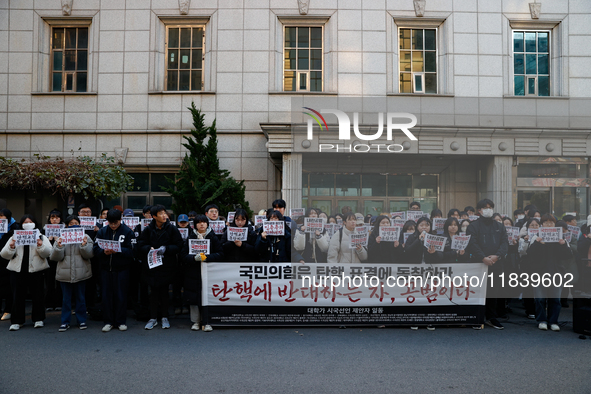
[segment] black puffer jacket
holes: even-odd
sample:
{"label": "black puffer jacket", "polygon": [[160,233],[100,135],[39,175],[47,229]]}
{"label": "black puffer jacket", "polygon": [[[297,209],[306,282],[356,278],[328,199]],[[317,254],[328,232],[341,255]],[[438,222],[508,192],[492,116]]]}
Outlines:
{"label": "black puffer jacket", "polygon": [[252,227],[248,225],[248,232],[247,241],[243,241],[241,247],[236,246],[235,241],[227,241],[227,231],[222,235],[221,242],[224,254],[224,261],[229,262],[252,262],[257,261],[257,254],[255,250],[255,246],[257,235]]}
{"label": "black puffer jacket", "polygon": [[506,230],[504,225],[490,218],[481,217],[469,225],[466,232],[467,235],[471,235],[471,237],[467,250],[472,256],[472,262],[481,262],[486,257],[492,255],[496,255],[503,259],[507,255],[508,249],[508,240]]}
{"label": "black puffer jacket", "polygon": [[133,262],[133,257],[132,242],[131,240],[135,238],[134,232],[121,221],[121,224],[114,233],[110,226],[105,226],[100,229],[96,235],[96,239],[120,241],[121,245],[121,253],[115,253],[110,255],[106,255],[103,249],[99,247],[99,243],[95,241],[93,248],[94,258],[99,262],[101,269],[108,271],[122,271],[130,268]]}
{"label": "black puffer jacket", "polygon": [[171,283],[177,266],[177,254],[181,252],[183,245],[183,241],[178,229],[167,220],[160,229],[156,226],[156,222],[154,219],[144,230],[140,235],[137,244],[138,253],[146,257],[152,248],[157,249],[165,245],[166,250],[163,256],[163,264],[155,268],[151,269],[145,259],[142,263],[142,280],[150,286],[162,286]]}

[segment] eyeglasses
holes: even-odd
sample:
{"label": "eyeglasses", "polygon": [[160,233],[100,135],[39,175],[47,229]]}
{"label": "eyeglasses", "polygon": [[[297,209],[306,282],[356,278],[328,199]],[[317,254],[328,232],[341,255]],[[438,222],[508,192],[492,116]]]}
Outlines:
{"label": "eyeglasses", "polygon": [[92,214],[92,211],[90,210],[81,210],[80,213],[85,214]]}

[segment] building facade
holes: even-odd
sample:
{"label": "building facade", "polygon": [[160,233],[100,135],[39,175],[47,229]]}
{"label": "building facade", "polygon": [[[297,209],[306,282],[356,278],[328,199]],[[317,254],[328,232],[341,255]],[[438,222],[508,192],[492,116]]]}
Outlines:
{"label": "building facade", "polygon": [[[32,159],[35,154],[65,157],[76,155],[100,156],[104,152],[117,157],[135,178],[134,190],[107,204],[138,210],[146,204],[173,202],[159,187],[177,170],[185,152],[181,141],[192,125],[188,108],[192,102],[206,113],[206,122],[217,121],[220,163],[237,179],[245,179],[249,203],[254,210],[268,207],[273,199],[283,196],[289,207],[316,206],[334,212],[346,204],[363,213],[404,210],[413,199],[423,202],[423,210],[461,208],[487,196],[497,203],[497,211],[508,214],[532,201],[544,212],[589,214],[589,159],[591,152],[591,2],[584,0],[549,0],[530,4],[530,0],[151,0],[5,0],[0,2],[0,157]],[[318,143],[329,143],[334,136],[322,134],[319,141],[309,141],[293,133],[294,127],[305,124],[293,109],[310,102],[339,106],[340,99],[379,99],[378,108],[351,108],[351,111],[412,113],[417,119],[414,142],[400,132],[392,140],[405,148],[399,153],[384,151],[373,154],[352,151],[318,152]],[[62,203],[53,195],[2,192],[0,202],[18,214],[29,212],[40,217]],[[360,121],[361,128],[371,129],[377,121],[369,117]],[[327,119],[329,129],[337,119]]]}

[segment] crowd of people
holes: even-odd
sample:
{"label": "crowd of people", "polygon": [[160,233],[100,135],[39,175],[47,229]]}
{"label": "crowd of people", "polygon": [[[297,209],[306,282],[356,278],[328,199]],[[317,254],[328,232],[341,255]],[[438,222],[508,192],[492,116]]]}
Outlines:
{"label": "crowd of people", "polygon": [[[270,209],[260,211],[256,221],[243,209],[236,209],[229,221],[221,216],[217,204],[208,204],[202,214],[195,211],[177,214],[177,222],[171,222],[166,207],[159,205],[143,207],[143,222],[131,229],[124,222],[126,217],[134,217],[134,211],[119,207],[101,210],[94,228],[84,227],[84,236],[77,242],[67,242],[53,232],[47,237],[45,228],[32,215],[25,215],[17,222],[9,209],[0,209],[0,218],[7,221],[7,231],[0,234],[0,294],[1,320],[10,320],[10,331],[18,331],[25,324],[25,299],[29,294],[32,302],[32,319],[35,328],[43,327],[47,311],[61,311],[60,333],[69,330],[74,314],[80,330],[87,329],[87,314],[104,320],[103,333],[115,329],[127,331],[127,308],[135,309],[137,319],[148,320],[144,328],[149,331],[160,324],[163,329],[170,328],[170,302],[176,315],[188,313],[194,330],[212,331],[211,325],[201,325],[201,264],[211,262],[291,262],[340,264],[395,263],[415,264],[484,263],[491,273],[571,273],[576,284],[590,269],[587,257],[591,247],[590,221],[577,228],[576,216],[566,215],[559,220],[549,213],[541,214],[533,204],[514,211],[513,218],[494,212],[494,203],[487,199],[479,201],[475,208],[451,209],[446,216],[438,209],[423,213],[419,202],[411,202],[409,211],[363,215],[345,207],[335,215],[310,207],[304,214],[293,218],[286,215],[286,202],[280,199],[274,201]],[[569,288],[541,286],[527,287],[521,294],[528,318],[537,320],[539,329],[559,331],[558,317],[561,307],[568,307]],[[508,312],[508,298],[497,297],[490,287],[486,303],[486,324],[497,329],[504,329],[498,318]],[[81,217],[91,217],[93,212],[87,204],[81,204],[77,214],[64,217],[57,208],[48,213],[47,223],[70,229],[81,228]],[[541,227],[562,227],[565,236],[556,242],[546,242],[533,231]],[[15,230],[40,230],[35,243],[24,245],[16,243]],[[209,240],[209,253],[192,253],[189,240]],[[445,238],[443,251],[426,245],[427,234],[438,235]],[[283,223],[283,235],[267,233],[263,222]],[[381,227],[399,227],[398,239],[382,239]],[[465,248],[451,248],[456,235],[471,235]],[[227,228],[246,228],[243,240],[230,239]],[[320,219],[325,226],[309,231],[306,218]],[[353,234],[365,233],[368,237],[365,243],[352,243]],[[222,220],[225,228],[211,227]]]}

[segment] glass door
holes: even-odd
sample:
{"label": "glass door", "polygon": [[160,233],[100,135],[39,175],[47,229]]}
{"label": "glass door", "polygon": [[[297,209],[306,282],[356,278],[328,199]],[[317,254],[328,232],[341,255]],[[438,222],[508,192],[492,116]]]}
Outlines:
{"label": "glass door", "polygon": [[332,201],[330,200],[312,200],[310,206],[311,208],[315,208],[319,209],[323,212],[327,213],[329,217],[332,213]]}
{"label": "glass door", "polygon": [[517,202],[517,207],[524,207],[530,204],[535,205],[542,214],[546,213],[551,212],[552,208],[551,205],[552,199],[551,192],[551,188],[537,188],[533,189],[524,189],[518,190],[517,197],[518,201]]}
{"label": "glass door", "polygon": [[385,203],[384,200],[363,200],[364,208],[363,212],[364,216],[370,214],[373,216],[379,216],[384,210]]}

